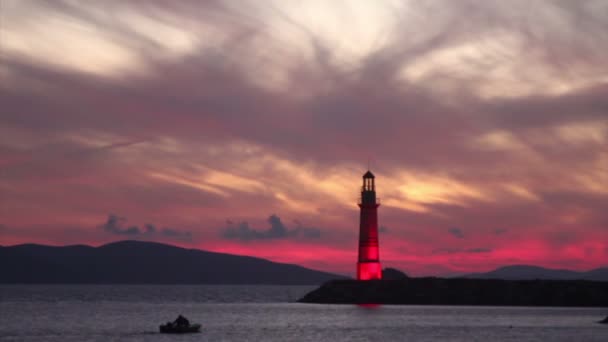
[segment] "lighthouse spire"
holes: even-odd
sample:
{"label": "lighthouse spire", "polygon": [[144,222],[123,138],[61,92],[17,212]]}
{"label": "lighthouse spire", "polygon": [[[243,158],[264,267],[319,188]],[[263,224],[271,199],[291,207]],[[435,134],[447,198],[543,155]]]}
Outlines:
{"label": "lighthouse spire", "polygon": [[369,169],[363,176],[363,184],[361,190],[361,197],[358,204],[360,208],[360,228],[359,245],[357,269],[357,279],[361,280],[382,279],[382,270],[379,258],[378,221],[377,210],[379,203],[376,197],[375,186],[375,176]]}

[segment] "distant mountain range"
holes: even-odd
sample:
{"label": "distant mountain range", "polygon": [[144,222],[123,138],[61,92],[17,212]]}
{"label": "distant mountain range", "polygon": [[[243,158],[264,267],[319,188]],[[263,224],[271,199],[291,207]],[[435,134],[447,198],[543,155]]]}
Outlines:
{"label": "distant mountain range", "polygon": [[[182,248],[154,242],[130,241],[121,241],[97,247],[78,245],[59,247],[29,244],[6,247],[0,246],[0,283],[100,283],[147,284],[283,284],[287,285],[302,284],[320,284],[330,280],[348,278],[342,275],[318,271],[291,264],[278,263],[258,258]],[[541,279],[546,280],[583,280],[608,281],[608,268],[599,268],[584,272],[524,265],[514,265],[499,268],[490,272],[466,274],[457,278],[521,280]],[[402,272],[386,268],[384,272],[387,278],[395,279],[408,278]]]}
{"label": "distant mountain range", "polygon": [[347,278],[341,275],[318,271],[291,264],[276,263],[264,259],[191,249],[186,249],[159,243],[135,241],[121,241],[97,247],[81,245],[58,247],[31,244],[27,244],[0,248],[0,283],[102,283],[145,284],[283,284],[287,285],[304,284],[319,284],[332,279]]}
{"label": "distant mountain range", "polygon": [[584,272],[580,272],[562,269],[550,269],[536,266],[522,265],[513,265],[499,268],[495,270],[485,273],[475,273],[458,276],[462,278],[487,279],[524,280],[542,279],[543,280],[583,280],[604,281],[608,281],[608,268],[599,268]]}

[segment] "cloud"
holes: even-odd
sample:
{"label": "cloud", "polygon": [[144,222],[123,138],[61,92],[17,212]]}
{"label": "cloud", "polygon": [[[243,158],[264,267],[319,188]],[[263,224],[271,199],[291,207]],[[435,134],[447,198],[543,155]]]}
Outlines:
{"label": "cloud", "polygon": [[432,254],[436,255],[447,254],[452,254],[461,253],[462,251],[462,249],[458,248],[439,248],[432,251]]}
{"label": "cloud", "polygon": [[117,216],[113,214],[109,214],[106,222],[102,226],[103,230],[109,233],[120,235],[136,236],[141,234],[139,227],[135,226],[124,228],[122,224],[126,222],[126,218]]}
{"label": "cloud", "polygon": [[[416,241],[411,253],[451,247],[455,238],[499,250],[528,241],[537,249],[551,244],[552,252],[528,257],[544,263],[601,240],[608,222],[606,180],[608,129],[607,107],[608,1],[431,1],[392,5],[383,2],[352,1],[337,6],[310,1],[294,6],[291,2],[221,1],[116,1],[88,3],[57,1],[8,1],[0,12],[3,39],[0,60],[0,136],[0,198],[10,198],[0,213],[13,241],[75,239],[59,229],[123,208],[136,217],[171,217],[170,227],[201,226],[195,236],[206,236],[209,245],[251,240],[291,240],[296,242],[321,236],[321,230],[294,223],[286,227],[278,217],[265,228],[248,225],[272,208],[286,217],[308,217],[313,227],[333,227],[322,234],[323,241],[338,249],[349,244],[341,237],[355,235],[357,221],[350,208],[367,156],[373,156],[381,205],[380,226],[396,227],[382,243]],[[171,238],[189,233],[150,225],[128,225],[125,219],[110,217],[99,234],[133,237]],[[237,212],[244,222],[227,226],[223,240],[216,241],[218,222]],[[606,259],[584,258],[586,265],[606,264]],[[335,22],[352,22],[350,28],[335,27]],[[466,232],[458,229],[445,234],[445,227],[466,227]],[[502,261],[521,257],[517,252]]]}
{"label": "cloud", "polygon": [[493,249],[491,248],[471,248],[466,250],[467,253],[489,253],[493,251]]}
{"label": "cloud", "polygon": [[487,248],[479,247],[477,248],[471,248],[467,249],[457,248],[441,248],[433,250],[431,254],[435,255],[450,254],[454,254],[467,253],[471,254],[482,253],[490,253],[494,250],[491,248]]}
{"label": "cloud", "polygon": [[153,234],[156,233],[157,230],[155,226],[151,224],[146,224],[144,225],[145,233],[149,234]]}
{"label": "cloud", "polygon": [[222,236],[227,239],[232,240],[250,241],[254,240],[281,239],[316,239],[321,237],[321,232],[318,228],[305,227],[298,223],[296,223],[296,228],[290,229],[284,225],[279,217],[273,214],[266,221],[271,225],[267,230],[251,228],[247,222],[242,222],[235,225],[232,221],[227,221],[228,226],[223,231]]}
{"label": "cloud", "polygon": [[127,220],[125,217],[120,217],[110,213],[106,222],[101,226],[104,231],[111,234],[127,236],[133,238],[146,238],[151,239],[165,237],[188,240],[192,239],[192,232],[182,231],[170,228],[157,229],[153,224],[144,224],[141,228],[137,226],[133,226],[123,227]]}
{"label": "cloud", "polygon": [[449,228],[448,231],[451,235],[457,238],[462,239],[465,237],[464,232],[459,228]]}

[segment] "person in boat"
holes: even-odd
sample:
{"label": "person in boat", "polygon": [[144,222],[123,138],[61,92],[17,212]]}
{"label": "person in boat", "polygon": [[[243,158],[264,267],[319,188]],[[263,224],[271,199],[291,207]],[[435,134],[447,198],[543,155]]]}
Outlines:
{"label": "person in boat", "polygon": [[185,318],[185,317],[180,314],[177,318],[173,323],[175,325],[179,327],[185,326],[189,326],[190,324],[189,320]]}

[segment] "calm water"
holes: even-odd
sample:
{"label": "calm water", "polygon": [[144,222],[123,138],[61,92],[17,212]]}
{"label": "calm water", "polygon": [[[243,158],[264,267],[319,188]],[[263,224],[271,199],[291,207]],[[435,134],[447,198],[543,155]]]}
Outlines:
{"label": "calm water", "polygon": [[[608,315],[608,309],[588,308],[522,308],[498,307],[412,306],[394,306],[364,307],[352,305],[326,305],[300,304],[292,302],[313,288],[293,286],[100,286],[29,285],[25,286],[0,286],[0,341],[426,341],[608,341],[608,326],[594,323]],[[177,336],[156,333],[159,324],[175,318],[181,312],[193,322],[203,323],[203,333]]]}

